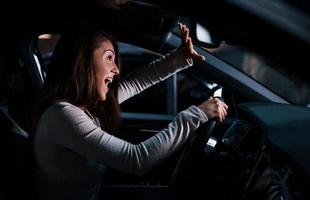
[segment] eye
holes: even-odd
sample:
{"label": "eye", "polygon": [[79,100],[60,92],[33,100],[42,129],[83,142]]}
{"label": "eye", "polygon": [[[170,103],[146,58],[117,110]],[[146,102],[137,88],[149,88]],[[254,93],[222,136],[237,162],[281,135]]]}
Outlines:
{"label": "eye", "polygon": [[110,55],[108,57],[107,55],[107,60],[112,61],[113,61],[113,57],[114,56]]}

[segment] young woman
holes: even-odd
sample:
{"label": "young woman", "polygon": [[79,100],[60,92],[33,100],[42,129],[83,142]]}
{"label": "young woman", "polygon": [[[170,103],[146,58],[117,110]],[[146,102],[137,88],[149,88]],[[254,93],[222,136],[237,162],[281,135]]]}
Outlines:
{"label": "young woman", "polygon": [[221,121],[225,118],[227,105],[219,100],[211,98],[197,107],[193,106],[177,114],[175,118],[166,128],[150,138],[138,144],[132,144],[116,137],[116,131],[119,124],[119,104],[149,87],[165,79],[175,73],[192,65],[192,58],[204,60],[204,57],[195,51],[189,36],[189,31],[185,25],[180,24],[179,27],[182,34],[182,43],[180,48],[134,72],[119,84],[118,48],[116,44],[112,38],[100,30],[93,28],[75,29],[64,33],[58,43],[48,70],[47,78],[38,102],[36,129],[33,139],[36,167],[38,199],[43,200],[47,199],[60,200],[65,199],[84,200],[97,199],[101,184],[102,175],[106,166],[138,174],[142,174],[150,170],[176,151],[198,127],[209,119],[216,117]]}

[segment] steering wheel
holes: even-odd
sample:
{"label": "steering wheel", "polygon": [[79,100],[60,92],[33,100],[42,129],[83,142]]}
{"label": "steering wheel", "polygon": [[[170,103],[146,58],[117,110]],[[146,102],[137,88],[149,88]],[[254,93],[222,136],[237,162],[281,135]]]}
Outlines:
{"label": "steering wheel", "polygon": [[203,152],[205,146],[212,135],[212,133],[217,123],[217,119],[210,119],[199,127],[195,132],[192,137],[187,142],[184,147],[178,160],[177,163],[176,167],[172,174],[170,185],[170,187],[174,188],[178,188],[179,185],[182,184],[185,173],[190,166],[191,163],[196,159],[199,154]]}

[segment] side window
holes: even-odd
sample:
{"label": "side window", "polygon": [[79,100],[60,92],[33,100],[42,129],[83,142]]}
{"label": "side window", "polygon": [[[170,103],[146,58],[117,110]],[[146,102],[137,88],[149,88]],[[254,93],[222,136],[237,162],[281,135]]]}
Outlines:
{"label": "side window", "polygon": [[51,58],[53,51],[60,37],[60,34],[43,34],[39,36],[37,42],[37,46],[42,58],[43,62],[44,65],[46,66],[49,62]]}
{"label": "side window", "polygon": [[[170,113],[167,107],[168,96],[167,92],[171,84],[169,80],[166,80],[156,85],[156,87],[151,87],[146,90],[122,103],[122,110],[125,114],[125,119],[128,115],[129,118],[136,116],[136,118],[142,118],[146,117],[143,114],[161,114],[165,115]],[[138,68],[143,66],[160,57],[160,55],[151,51],[132,45],[125,43],[120,42],[118,43],[121,61],[121,79],[123,79],[131,72]]]}

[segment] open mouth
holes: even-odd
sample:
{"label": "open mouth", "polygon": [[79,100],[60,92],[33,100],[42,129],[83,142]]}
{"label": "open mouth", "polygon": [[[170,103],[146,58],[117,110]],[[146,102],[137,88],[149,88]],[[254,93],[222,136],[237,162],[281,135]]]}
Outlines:
{"label": "open mouth", "polygon": [[106,87],[108,88],[109,85],[113,82],[113,78],[111,77],[107,77],[105,80]]}

